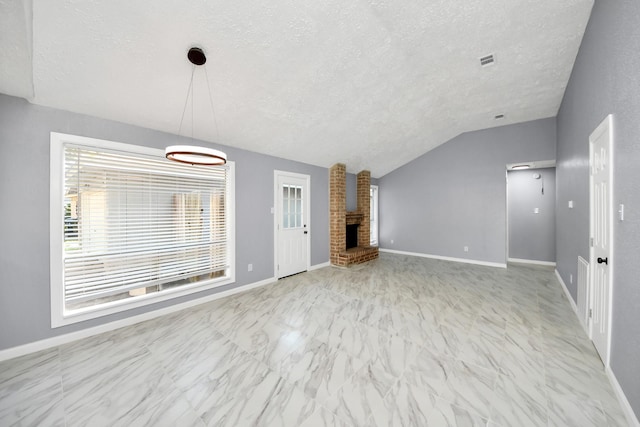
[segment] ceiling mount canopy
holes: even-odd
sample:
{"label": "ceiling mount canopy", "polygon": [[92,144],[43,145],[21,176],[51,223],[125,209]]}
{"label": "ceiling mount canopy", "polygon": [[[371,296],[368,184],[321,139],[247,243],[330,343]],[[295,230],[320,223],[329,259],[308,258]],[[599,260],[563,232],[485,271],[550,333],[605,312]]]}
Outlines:
{"label": "ceiling mount canopy", "polygon": [[[217,166],[226,164],[227,160],[227,156],[224,152],[210,148],[192,145],[172,145],[165,148],[165,155],[167,159],[182,163],[194,165]],[[178,134],[179,136],[181,129],[189,98],[193,99],[193,78],[197,66],[203,66],[206,62],[206,56],[203,50],[198,47],[193,47],[188,50],[187,56],[188,60],[193,64],[190,84],[187,93],[187,97],[184,106]],[[207,78],[207,87],[215,125],[217,130],[217,124],[207,75],[205,70],[205,75]],[[192,140],[193,138],[193,125],[192,127]]]}
{"label": "ceiling mount canopy", "polygon": [[195,47],[193,47],[189,49],[187,56],[190,62],[193,64],[198,66],[203,65],[206,63],[206,56],[201,48]]}

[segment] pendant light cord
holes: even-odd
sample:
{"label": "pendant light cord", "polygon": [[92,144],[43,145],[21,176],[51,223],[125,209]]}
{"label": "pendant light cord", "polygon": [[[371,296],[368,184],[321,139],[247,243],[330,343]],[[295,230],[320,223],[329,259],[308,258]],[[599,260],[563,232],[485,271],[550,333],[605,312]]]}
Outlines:
{"label": "pendant light cord", "polygon": [[210,87],[206,65],[204,65],[204,68],[207,85],[210,103],[216,131],[216,140],[220,141],[219,140],[219,132],[215,110],[214,105],[212,101],[211,89]]}
{"label": "pendant light cord", "polygon": [[[178,135],[180,135],[190,95],[191,96],[192,118],[191,116],[192,126],[192,131],[191,138],[193,141],[194,125],[194,106],[193,83],[196,65],[192,65],[192,70],[189,87],[188,88],[178,132]],[[213,119],[216,132],[216,139],[219,140],[219,130],[214,105],[212,100],[210,82],[209,82],[207,70],[205,64],[204,68],[204,72],[206,80],[210,104],[212,112]]]}
{"label": "pendant light cord", "polygon": [[[178,134],[179,135],[181,134],[181,130],[183,123],[184,118],[190,94],[192,94],[193,86],[193,81],[195,70],[196,65],[192,65],[192,70],[190,82],[187,92],[181,119]],[[193,96],[191,96],[192,100],[192,132],[193,134]],[[192,134],[192,139],[193,139],[193,135]]]}

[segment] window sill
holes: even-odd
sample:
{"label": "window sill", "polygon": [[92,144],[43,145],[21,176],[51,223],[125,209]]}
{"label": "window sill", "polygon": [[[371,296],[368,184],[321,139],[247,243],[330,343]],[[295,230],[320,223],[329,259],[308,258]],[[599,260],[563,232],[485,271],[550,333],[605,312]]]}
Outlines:
{"label": "window sill", "polygon": [[60,327],[117,313],[125,312],[132,309],[151,305],[163,301],[171,300],[181,297],[235,283],[235,279],[232,275],[228,277],[218,278],[202,282],[186,285],[160,292],[145,294],[125,299],[102,304],[94,307],[88,307],[71,311],[60,310],[63,316],[52,316],[52,328]]}

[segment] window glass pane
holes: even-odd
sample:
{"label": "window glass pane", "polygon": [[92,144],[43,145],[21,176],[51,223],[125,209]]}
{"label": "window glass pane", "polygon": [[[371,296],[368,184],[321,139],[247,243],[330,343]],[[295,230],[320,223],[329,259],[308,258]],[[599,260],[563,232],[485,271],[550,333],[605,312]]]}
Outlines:
{"label": "window glass pane", "polygon": [[289,220],[289,216],[286,212],[283,216],[283,228],[289,228],[289,223],[288,218]]}
{"label": "window glass pane", "polygon": [[297,187],[296,190],[296,199],[301,199],[302,197],[302,189],[301,187]]}
{"label": "window glass pane", "polygon": [[200,167],[169,162],[165,158],[131,152],[119,152],[68,144],[64,146],[64,221],[63,276],[64,308],[71,311],[156,292],[227,276],[229,265],[227,249],[228,224],[224,202],[227,189],[227,167]]}

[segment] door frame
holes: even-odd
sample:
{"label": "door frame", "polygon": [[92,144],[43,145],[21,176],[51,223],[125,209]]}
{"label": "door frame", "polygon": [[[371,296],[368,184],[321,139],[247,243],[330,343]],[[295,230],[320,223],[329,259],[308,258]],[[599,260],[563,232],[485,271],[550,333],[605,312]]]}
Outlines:
{"label": "door frame", "polygon": [[[505,177],[505,242],[504,265],[508,267],[510,256],[509,258],[510,248],[509,243],[510,235],[509,230],[510,226],[509,219],[509,178],[508,174],[510,171],[523,170],[529,170],[553,168],[557,170],[556,159],[552,160],[525,161],[506,164]],[[540,265],[555,265],[555,263],[549,263],[541,262]],[[557,199],[556,202],[556,209],[554,212],[554,216],[556,216],[557,208]],[[518,168],[524,165],[528,166],[525,168]],[[557,197],[557,191],[556,193],[556,199]]]}
{"label": "door frame", "polygon": [[[609,202],[607,208],[609,216],[608,232],[610,241],[608,266],[609,272],[608,278],[607,313],[607,342],[605,351],[605,355],[600,354],[604,365],[609,367],[610,353],[611,348],[612,314],[613,280],[615,263],[613,239],[614,223],[613,172],[614,165],[613,142],[614,137],[613,128],[613,114],[608,114],[589,136],[589,265],[589,277],[588,290],[589,302],[588,306],[589,310],[594,310],[595,253],[593,244],[594,230],[594,189],[592,169],[593,167],[593,143],[605,132],[609,134],[608,149],[609,153],[608,166],[608,182]],[[589,338],[593,341],[593,318],[589,315],[588,324],[588,330]]]}
{"label": "door frame", "polygon": [[279,261],[279,251],[278,242],[279,224],[282,213],[281,203],[279,201],[279,188],[278,181],[279,177],[291,177],[305,180],[307,191],[306,197],[303,193],[303,209],[307,217],[307,226],[308,236],[306,245],[307,257],[307,261],[306,270],[309,271],[311,266],[311,245],[310,245],[312,233],[311,214],[310,208],[311,194],[310,175],[291,172],[278,170],[274,170],[274,190],[273,194],[274,198],[273,212],[274,262],[274,278],[279,279],[278,267]]}

